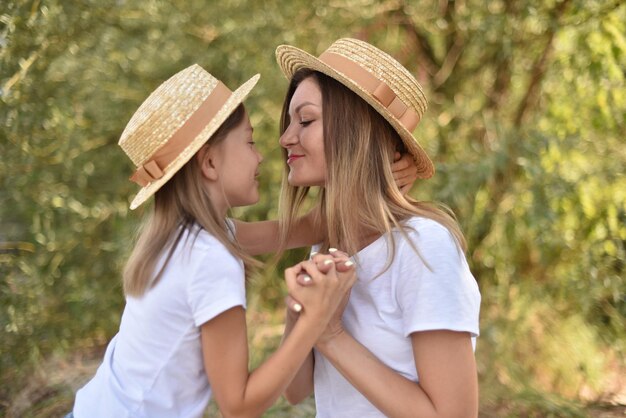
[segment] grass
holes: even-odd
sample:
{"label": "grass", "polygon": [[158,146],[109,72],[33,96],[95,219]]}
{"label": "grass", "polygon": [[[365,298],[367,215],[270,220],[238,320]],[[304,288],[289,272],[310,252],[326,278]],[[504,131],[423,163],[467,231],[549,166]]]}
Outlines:
{"label": "grass", "polygon": [[[32,371],[27,374],[14,371],[14,386],[5,388],[1,392],[4,399],[0,399],[0,417],[13,418],[35,418],[62,417],[72,409],[75,392],[87,382],[94,374],[101,361],[105,347],[101,346],[90,349],[85,349],[70,353],[59,353],[47,359]],[[480,418],[515,417],[543,418],[560,417],[577,418],[581,417],[608,418],[626,417],[626,406],[610,402],[592,402],[585,404],[575,399],[571,399],[537,388],[521,387],[511,390],[481,371],[481,403]],[[249,340],[251,347],[250,365],[254,368],[279,344],[282,333],[282,311],[263,311],[256,308],[254,301],[248,309],[249,333]],[[300,405],[291,406],[282,398],[263,416],[273,418],[297,418],[314,417],[315,413],[314,401],[311,397]],[[215,403],[211,402],[205,414],[205,418],[219,418],[221,415]],[[489,363],[485,357],[495,354],[488,349],[478,353],[479,366],[488,367]]]}

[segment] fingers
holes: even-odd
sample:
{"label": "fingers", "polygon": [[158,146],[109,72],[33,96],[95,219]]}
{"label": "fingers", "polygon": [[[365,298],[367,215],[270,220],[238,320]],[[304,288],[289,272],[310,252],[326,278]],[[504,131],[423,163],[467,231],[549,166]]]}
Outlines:
{"label": "fingers", "polygon": [[329,251],[333,258],[337,272],[344,272],[348,271],[353,268],[354,262],[350,258],[347,253],[341,251],[334,248],[330,248]]}
{"label": "fingers", "polygon": [[[304,261],[300,263],[302,270],[302,274],[308,274],[311,279],[311,284],[317,283],[323,280],[323,277],[334,271],[334,263],[332,259],[329,255],[316,255],[313,259]],[[304,276],[301,281],[305,281]]]}
{"label": "fingers", "polygon": [[332,255],[329,254],[313,253],[310,260],[314,263],[319,271],[325,274],[329,273],[331,271],[331,267],[335,264]]}
{"label": "fingers", "polygon": [[[397,184],[400,186],[413,181],[416,179],[417,169],[413,166],[402,170],[402,171],[393,172],[393,177]],[[402,184],[399,183],[402,182]]]}
{"label": "fingers", "polygon": [[392,170],[395,174],[395,172],[404,170],[408,168],[412,165],[414,165],[414,163],[410,160],[406,158],[396,158],[398,154],[397,152],[394,160],[392,164]]}
{"label": "fingers", "polygon": [[309,286],[313,284],[313,281],[311,276],[306,272],[303,272],[296,275],[296,280],[299,285],[304,286]]}
{"label": "fingers", "polygon": [[398,160],[392,164],[392,173],[394,178],[399,188],[409,183],[414,182],[417,178],[417,167],[412,157],[408,154],[404,154],[400,160]]}
{"label": "fingers", "polygon": [[410,165],[410,166],[403,168],[399,170],[393,170],[392,173],[393,177],[396,182],[400,180],[409,181],[415,180],[417,177],[417,169],[415,165]]}
{"label": "fingers", "polygon": [[[289,268],[285,269],[285,279],[288,291],[288,296],[285,301],[287,306],[290,311],[298,313],[304,310],[304,305],[308,306],[308,301],[304,293],[306,288],[315,284],[316,282],[321,285],[324,279],[324,274],[317,269],[315,262],[309,260],[301,262]],[[294,294],[298,299],[294,298]]]}
{"label": "fingers", "polygon": [[288,309],[296,313],[300,313],[303,309],[303,306],[295,299],[290,295],[288,295],[285,299],[285,303]]}
{"label": "fingers", "polygon": [[328,255],[321,254],[316,252],[311,253],[311,258],[316,264],[318,268],[321,272],[328,273],[331,264],[330,259],[334,264],[335,268],[337,272],[343,272],[347,271],[354,266],[354,262],[351,259],[348,254],[344,252],[331,247],[328,251],[330,251]]}

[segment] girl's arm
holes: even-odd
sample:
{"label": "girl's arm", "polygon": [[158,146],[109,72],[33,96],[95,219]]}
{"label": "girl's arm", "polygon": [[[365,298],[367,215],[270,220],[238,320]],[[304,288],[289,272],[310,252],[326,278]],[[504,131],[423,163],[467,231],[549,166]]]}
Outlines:
{"label": "girl's arm", "polygon": [[[327,273],[322,273],[313,262],[306,261],[286,270],[285,276],[290,293],[295,295],[304,307],[290,334],[279,348],[260,366],[252,372],[248,372],[248,352],[245,313],[242,307],[231,308],[201,326],[202,345],[205,369],[219,408],[225,417],[250,417],[259,416],[272,405],[285,389],[311,351],[312,346],[324,330],[332,315],[341,302],[342,297],[354,283],[354,273],[342,275],[344,280],[339,279],[332,262],[326,265]],[[296,275],[306,272],[311,278],[314,285],[308,287],[296,287]]]}
{"label": "girl's arm", "polygon": [[292,330],[291,337],[259,367],[250,374],[248,370],[248,351],[245,313],[242,307],[236,307],[225,312],[202,326],[201,331],[205,369],[217,403],[224,417],[258,417],[275,402],[284,390],[310,351],[317,333],[309,327],[303,325]]}
{"label": "girl's arm", "polygon": [[[278,222],[274,220],[254,222],[245,222],[238,220],[234,220],[236,227],[236,239],[242,247],[248,254],[257,255],[276,252],[278,248],[279,237]],[[313,245],[320,242],[324,239],[324,228],[316,226],[315,219],[318,213],[314,210],[297,219],[287,242],[287,249],[299,248]],[[408,193],[417,178],[417,168],[413,159],[409,154],[401,155],[397,153],[395,162],[391,165],[396,183],[404,195]]]}
{"label": "girl's arm", "polygon": [[344,330],[328,339],[321,338],[316,347],[354,387],[382,412],[388,417],[476,417],[478,413],[478,387],[475,361],[469,333],[443,330],[415,332],[411,336],[415,362],[419,379],[418,383],[408,380],[384,364]]}
{"label": "girl's arm", "polygon": [[[248,254],[253,255],[259,255],[278,251],[279,235],[278,221],[274,220],[253,222],[246,222],[238,220],[234,220],[237,241]],[[323,228],[316,227],[315,219],[317,215],[317,211],[313,210],[300,218],[296,219],[287,243],[287,249],[290,249],[311,246],[323,240]]]}

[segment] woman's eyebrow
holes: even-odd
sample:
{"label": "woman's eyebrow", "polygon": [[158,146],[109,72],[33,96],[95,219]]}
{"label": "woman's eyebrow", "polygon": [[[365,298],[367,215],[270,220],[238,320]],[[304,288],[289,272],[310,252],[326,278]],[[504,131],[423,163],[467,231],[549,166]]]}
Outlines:
{"label": "woman's eyebrow", "polygon": [[294,113],[298,113],[304,106],[311,105],[319,107],[318,105],[311,102],[304,102],[300,104],[294,109]]}

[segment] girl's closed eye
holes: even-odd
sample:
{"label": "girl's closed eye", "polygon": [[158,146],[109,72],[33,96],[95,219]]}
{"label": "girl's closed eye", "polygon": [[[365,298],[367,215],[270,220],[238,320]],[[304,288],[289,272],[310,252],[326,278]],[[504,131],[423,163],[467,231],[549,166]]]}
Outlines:
{"label": "girl's closed eye", "polygon": [[312,119],[308,120],[301,120],[300,123],[301,126],[305,127],[311,124],[314,120]]}

